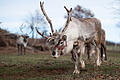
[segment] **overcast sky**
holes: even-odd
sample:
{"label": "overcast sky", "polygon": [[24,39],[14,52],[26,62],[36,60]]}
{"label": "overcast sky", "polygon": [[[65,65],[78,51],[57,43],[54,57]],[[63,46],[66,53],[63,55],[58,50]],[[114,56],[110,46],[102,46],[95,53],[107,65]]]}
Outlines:
{"label": "overcast sky", "polygon": [[[44,6],[47,13],[50,18],[51,19],[55,29],[57,29],[59,27],[64,25],[65,21],[64,16],[66,13],[65,8],[64,10],[64,5],[68,7],[69,8],[73,8],[77,5],[81,5],[83,7],[91,10],[95,15],[95,17],[96,17],[101,20],[102,24],[102,28],[106,31],[106,39],[110,41],[117,42],[119,42],[120,44],[120,28],[116,27],[116,24],[119,20],[116,18],[114,9],[112,8],[116,7],[115,8],[117,7],[113,0],[41,0],[45,2]],[[0,22],[3,22],[0,26],[4,26],[1,28],[7,29],[12,32],[15,33],[19,33],[19,26],[23,23],[24,23],[27,16],[34,12],[35,12],[36,9],[40,11],[39,4],[40,0],[0,0]]]}

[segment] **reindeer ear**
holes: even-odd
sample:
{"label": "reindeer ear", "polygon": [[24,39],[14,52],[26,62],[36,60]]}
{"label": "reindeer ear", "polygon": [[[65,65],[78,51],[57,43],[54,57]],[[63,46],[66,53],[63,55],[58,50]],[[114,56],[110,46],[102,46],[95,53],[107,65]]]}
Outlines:
{"label": "reindeer ear", "polygon": [[62,38],[65,42],[67,38],[67,36],[65,35],[63,35]]}

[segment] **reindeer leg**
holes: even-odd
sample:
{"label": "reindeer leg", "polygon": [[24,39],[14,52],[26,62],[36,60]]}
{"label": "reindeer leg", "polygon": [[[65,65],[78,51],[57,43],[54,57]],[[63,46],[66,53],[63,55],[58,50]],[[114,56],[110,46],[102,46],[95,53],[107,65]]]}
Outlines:
{"label": "reindeer leg", "polygon": [[75,65],[75,69],[73,73],[74,74],[79,74],[80,73],[78,69],[78,65],[79,63],[78,58],[78,54],[76,53],[74,53],[76,57]]}
{"label": "reindeer leg", "polygon": [[73,51],[71,51],[71,56],[72,54],[71,60],[75,62],[76,60],[76,58],[74,57],[76,57]]}
{"label": "reindeer leg", "polygon": [[90,59],[90,47],[88,43],[86,43],[85,49],[85,53],[87,53],[88,59],[89,61]]}
{"label": "reindeer leg", "polygon": [[25,56],[26,49],[24,46],[24,54]]}
{"label": "reindeer leg", "polygon": [[80,73],[78,69],[78,65],[79,61],[78,63],[78,58],[76,58],[75,65],[75,69],[73,73],[74,74],[79,74]]}
{"label": "reindeer leg", "polygon": [[20,55],[22,55],[22,44],[21,47],[21,51]]}
{"label": "reindeer leg", "polygon": [[104,45],[104,51],[105,57],[105,61],[107,61],[107,57],[106,48]]}
{"label": "reindeer leg", "polygon": [[79,59],[81,66],[82,69],[85,69],[85,64],[82,57],[85,52],[85,46],[83,45],[80,49],[79,55],[80,53],[79,57],[80,55]]}
{"label": "reindeer leg", "polygon": [[95,36],[94,44],[96,48],[96,55],[97,59],[96,62],[97,66],[100,66],[101,64],[101,58],[100,60],[101,56],[100,57],[101,53],[101,49],[100,51],[101,47],[101,40],[100,42],[101,38],[99,36],[101,36],[100,32],[98,35],[97,33],[97,36]]}
{"label": "reindeer leg", "polygon": [[102,45],[101,46],[100,50],[101,48],[101,60],[103,61],[104,60],[103,55],[104,57],[104,49]]}
{"label": "reindeer leg", "polygon": [[101,46],[102,50],[101,49],[102,53],[101,51],[102,54],[101,55],[103,56],[101,57],[104,62],[104,60],[107,61],[107,58],[106,49],[105,45],[103,45]]}
{"label": "reindeer leg", "polygon": [[96,50],[97,62],[96,60],[97,66],[99,66],[101,65],[100,52],[100,48],[97,47]]}
{"label": "reindeer leg", "polygon": [[90,60],[90,49],[89,48],[91,47],[86,47],[86,51],[88,56],[88,60]]}
{"label": "reindeer leg", "polygon": [[19,55],[20,50],[19,52],[20,45],[19,44],[17,45],[18,49],[18,57]]}

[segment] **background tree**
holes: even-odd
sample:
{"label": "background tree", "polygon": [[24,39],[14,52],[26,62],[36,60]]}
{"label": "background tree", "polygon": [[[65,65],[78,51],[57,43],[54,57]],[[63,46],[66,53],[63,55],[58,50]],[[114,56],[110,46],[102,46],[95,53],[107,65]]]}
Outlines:
{"label": "background tree", "polygon": [[[27,33],[27,34],[32,35],[32,38],[35,38],[35,33],[36,35],[35,31],[35,27],[38,27],[41,31],[42,32],[45,34],[47,34],[47,30],[48,31],[46,27],[46,21],[45,21],[43,16],[42,16],[38,10],[36,10],[34,14],[32,14],[26,19],[25,24],[22,24],[20,28],[21,32],[22,32],[26,31],[27,28]],[[22,30],[25,29],[24,31]]]}
{"label": "background tree", "polygon": [[118,21],[117,26],[120,27],[120,1],[120,0],[115,0],[115,1],[114,5],[116,6],[114,6],[116,18],[119,19],[119,23]]}
{"label": "background tree", "polygon": [[[72,13],[72,17],[79,18],[85,18],[94,17],[94,14],[88,9],[84,8],[79,5],[78,5],[73,9]],[[65,15],[65,17],[66,17],[66,16]]]}
{"label": "background tree", "polygon": [[[120,0],[114,0],[116,1],[112,4],[114,4],[113,8],[115,9],[115,13],[114,11],[116,17],[118,20],[117,24],[115,25],[120,28]],[[117,42],[116,44],[115,42],[115,49],[118,45]],[[119,30],[119,32],[120,32],[120,31]],[[120,35],[119,36],[120,38]]]}

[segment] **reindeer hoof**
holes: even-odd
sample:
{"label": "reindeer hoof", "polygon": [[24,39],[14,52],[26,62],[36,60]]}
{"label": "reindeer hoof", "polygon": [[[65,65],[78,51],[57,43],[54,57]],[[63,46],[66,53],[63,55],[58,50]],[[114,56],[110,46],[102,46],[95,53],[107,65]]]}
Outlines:
{"label": "reindeer hoof", "polygon": [[100,63],[98,60],[97,62],[97,66],[100,66],[101,64],[101,60]]}
{"label": "reindeer hoof", "polygon": [[104,63],[107,63],[107,60],[103,60]]}
{"label": "reindeer hoof", "polygon": [[80,73],[79,70],[74,70],[73,74],[79,74]]}

